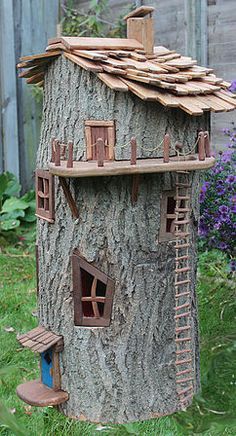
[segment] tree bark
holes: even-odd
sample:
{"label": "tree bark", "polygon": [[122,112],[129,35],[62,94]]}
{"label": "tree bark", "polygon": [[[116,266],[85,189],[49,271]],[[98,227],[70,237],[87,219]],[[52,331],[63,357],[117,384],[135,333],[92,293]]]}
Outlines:
{"label": "tree bark", "polygon": [[[159,175],[140,175],[139,195],[135,206],[131,202],[132,176],[71,179],[69,183],[80,214],[79,219],[74,219],[56,177],[55,184],[56,211],[54,225],[38,219],[39,273],[39,300],[40,322],[46,327],[64,337],[64,350],[61,356],[61,372],[62,388],[69,393],[70,399],[59,408],[67,415],[96,422],[125,422],[148,419],[157,416],[174,412],[180,408],[176,392],[175,373],[175,324],[174,319],[175,291],[174,287],[175,251],[172,242],[157,243],[160,224],[160,198],[162,190],[168,190],[174,187],[174,178],[172,174]],[[166,131],[170,134],[172,142],[184,140],[188,149],[195,143],[197,128],[207,129],[207,117],[193,118],[178,110],[166,110],[157,103],[143,102],[135,96],[111,91],[93,74],[83,70],[61,57],[53,63],[46,74],[45,87],[44,115],[41,138],[38,154],[38,168],[46,168],[50,159],[50,139],[55,137],[64,142],[74,141],[77,159],[85,159],[84,121],[90,119],[116,120],[116,146],[125,144],[133,135],[148,148],[155,148],[162,140]],[[90,262],[116,281],[111,323],[109,327],[74,327],[71,263],[71,256],[75,247]],[[193,211],[191,255],[192,269],[192,333],[193,365],[195,390],[199,387],[199,357],[195,290],[196,278],[196,224],[198,217],[198,174],[194,174],[192,180]],[[154,153],[144,152],[138,147],[138,157],[162,156],[162,145]],[[116,159],[130,158],[130,152],[119,148],[116,152]]]}

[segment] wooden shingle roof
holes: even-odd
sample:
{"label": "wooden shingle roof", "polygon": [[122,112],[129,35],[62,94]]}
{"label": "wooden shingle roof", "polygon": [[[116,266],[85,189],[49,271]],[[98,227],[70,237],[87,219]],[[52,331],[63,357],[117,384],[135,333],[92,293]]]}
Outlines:
{"label": "wooden shingle roof", "polygon": [[47,330],[42,326],[38,326],[32,330],[22,335],[18,336],[18,340],[23,347],[29,348],[33,351],[41,353],[47,350],[53,346],[57,345],[58,351],[60,351],[63,347],[63,337],[59,336],[54,333]]}
{"label": "wooden shingle roof", "polygon": [[146,55],[141,43],[133,39],[109,38],[60,37],[51,39],[45,53],[21,58],[18,68],[25,69],[18,77],[25,77],[28,83],[43,86],[44,80],[44,74],[49,64],[55,60],[58,56],[62,56],[86,70],[95,73],[102,82],[115,91],[133,93],[143,100],[156,101],[167,107],[177,107],[191,115],[202,115],[205,111],[222,112],[233,111],[236,106],[236,95],[228,91],[230,84],[217,77],[211,68],[198,66],[197,61],[161,46],[154,47],[154,54]]}

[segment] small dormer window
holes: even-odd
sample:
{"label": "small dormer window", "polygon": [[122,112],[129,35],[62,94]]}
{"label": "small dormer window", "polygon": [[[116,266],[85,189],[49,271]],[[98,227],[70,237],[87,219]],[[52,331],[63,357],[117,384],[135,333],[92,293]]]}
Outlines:
{"label": "small dormer window", "polygon": [[54,178],[52,174],[50,174],[48,170],[43,170],[39,169],[35,171],[36,183],[36,216],[45,220],[51,223],[55,222],[54,221]]}
{"label": "small dormer window", "polygon": [[82,326],[109,326],[111,317],[112,303],[114,288],[114,281],[95,267],[90,264],[75,251],[72,256],[73,287],[74,299],[74,317],[75,325]]}
{"label": "small dormer window", "polygon": [[115,133],[115,122],[113,121],[89,120],[85,122],[85,133],[87,152],[87,160],[97,160],[97,141],[100,137],[104,141],[104,145],[105,149],[104,152],[105,160],[114,160]]}

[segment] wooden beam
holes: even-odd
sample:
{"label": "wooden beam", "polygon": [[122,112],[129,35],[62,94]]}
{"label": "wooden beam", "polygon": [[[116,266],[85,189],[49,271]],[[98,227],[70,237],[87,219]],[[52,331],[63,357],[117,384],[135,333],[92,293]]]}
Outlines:
{"label": "wooden beam", "polygon": [[59,181],[62,188],[67,201],[69,206],[71,210],[72,215],[75,219],[79,218],[79,212],[77,206],[69,188],[69,186],[66,181],[64,177],[59,177]]}

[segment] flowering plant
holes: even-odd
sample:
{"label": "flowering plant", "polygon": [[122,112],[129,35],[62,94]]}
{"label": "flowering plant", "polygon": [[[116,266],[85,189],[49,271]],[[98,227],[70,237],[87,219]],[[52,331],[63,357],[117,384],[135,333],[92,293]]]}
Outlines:
{"label": "flowering plant", "polygon": [[201,215],[199,227],[199,234],[204,248],[217,248],[227,253],[231,257],[230,266],[232,271],[236,270],[235,253],[236,221],[236,177],[235,173],[236,153],[236,127],[231,130],[224,129],[225,134],[229,140],[225,147],[224,151],[219,152],[215,166],[209,171],[203,184],[200,193]]}

